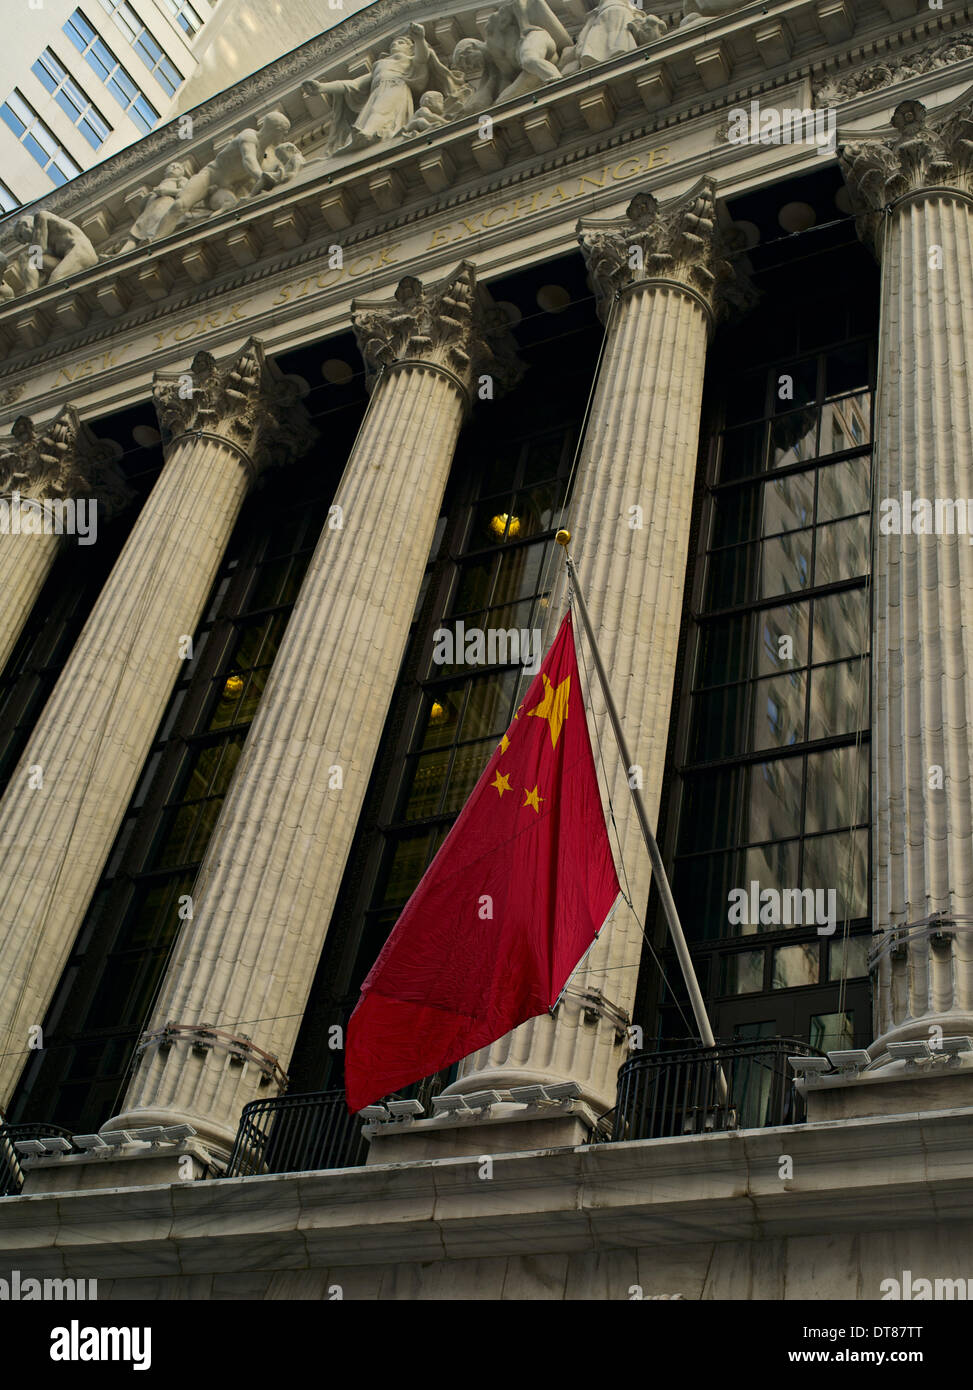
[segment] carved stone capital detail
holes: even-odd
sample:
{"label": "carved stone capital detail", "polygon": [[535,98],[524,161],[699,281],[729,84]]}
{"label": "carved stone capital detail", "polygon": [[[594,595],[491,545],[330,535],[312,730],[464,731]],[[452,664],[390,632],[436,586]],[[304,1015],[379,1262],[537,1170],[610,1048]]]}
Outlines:
{"label": "carved stone capital detail", "polygon": [[217,436],[244,455],[255,475],[271,464],[288,463],[305,451],[316,436],[302,401],[309,388],[300,377],[284,375],[255,338],[250,338],[235,358],[219,365],[210,353],[198,352],[187,372],[154,376],[153,395],[160,424],[170,439],[193,434]]}
{"label": "carved stone capital detail", "polygon": [[499,387],[509,390],[523,375],[505,314],[477,281],[474,264],[463,260],[454,272],[426,287],[412,275],[402,278],[391,298],[357,299],[351,305],[353,327],[372,387],[381,369],[412,362],[438,366],[451,374],[469,397],[477,376],[488,373]]}
{"label": "carved stone capital detail", "polygon": [[9,441],[0,456],[0,494],[7,495],[13,492],[36,501],[47,499],[94,498],[110,518],[123,509],[133,496],[117,463],[123,451],[115,441],[97,439],[72,406],[65,406],[49,424],[38,430],[29,416],[20,416],[14,423]]}
{"label": "carved stone capital detail", "polygon": [[860,237],[874,244],[884,210],[894,201],[929,188],[950,188],[973,196],[973,102],[952,106],[932,117],[920,101],[908,100],[896,106],[889,127],[857,141],[839,146],[839,157],[857,218]]}
{"label": "carved stone capital detail", "polygon": [[683,196],[662,206],[650,192],[637,193],[622,219],[584,219],[578,223],[578,234],[602,320],[606,319],[612,300],[625,289],[647,280],[667,280],[683,284],[701,299],[715,322],[731,304],[744,308],[753,298],[745,273],[745,265],[735,266],[728,258],[733,248],[717,222],[715,180],[706,176]]}

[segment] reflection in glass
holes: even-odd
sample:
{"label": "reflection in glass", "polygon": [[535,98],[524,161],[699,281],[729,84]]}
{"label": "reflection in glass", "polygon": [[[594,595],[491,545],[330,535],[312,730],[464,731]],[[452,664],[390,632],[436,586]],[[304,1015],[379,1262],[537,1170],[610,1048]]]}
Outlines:
{"label": "reflection in glass", "polygon": [[761,949],[733,953],[722,958],[721,965],[721,994],[727,995],[757,992],[763,990],[764,953]]}
{"label": "reflection in glass", "polygon": [[811,670],[811,701],[808,736],[812,740],[856,731],[860,727],[866,727],[869,719],[869,676],[867,660],[857,659]]}
{"label": "reflection in glass", "polygon": [[772,421],[770,432],[771,468],[782,468],[812,459],[816,453],[818,412],[816,408],[810,407],[779,416]]}
{"label": "reflection in glass", "polygon": [[866,392],[828,403],[822,408],[822,424],[819,454],[823,457],[833,453],[839,453],[870,442],[870,421],[871,399],[870,394]]}
{"label": "reflection in glass", "polygon": [[810,832],[824,831],[854,824],[868,823],[869,760],[867,747],[846,746],[808,755],[805,818],[805,831]]}
{"label": "reflection in glass", "polygon": [[818,470],[817,522],[821,523],[868,511],[870,504],[870,462],[868,457],[860,457],[827,466]]}
{"label": "reflection in glass", "polygon": [[813,1015],[810,1020],[809,1042],[811,1046],[821,1052],[848,1050],[854,1046],[854,1037],[853,1012],[836,1013]]}
{"label": "reflection in glass", "polygon": [[868,639],[868,596],[865,589],[859,588],[836,593],[813,601],[813,659],[817,664],[856,655],[867,649]]}
{"label": "reflection in glass", "polygon": [[780,947],[775,948],[772,953],[772,989],[792,988],[816,984],[818,980],[818,944],[814,942]]}
{"label": "reflection in glass", "polygon": [[810,837],[804,841],[804,864],[801,887],[827,892],[832,889],[836,890],[837,920],[838,925],[847,918],[856,919],[867,915],[867,881],[868,833],[863,830],[847,830],[834,834]]}
{"label": "reflection in glass", "polygon": [[868,516],[862,516],[821,526],[817,531],[814,584],[822,585],[859,577],[868,573]]}
{"label": "reflection in glass", "polygon": [[867,934],[845,937],[836,936],[830,945],[828,980],[848,979],[864,977],[868,975],[868,954],[871,943],[871,936]]}
{"label": "reflection in glass", "polygon": [[803,671],[758,680],[752,684],[753,695],[750,748],[754,750],[788,746],[803,739],[804,727],[806,678]]}
{"label": "reflection in glass", "polygon": [[[757,641],[755,647],[757,666],[755,674],[764,675],[784,670],[789,671],[806,664],[810,603],[798,602],[779,607],[760,611],[755,615]],[[781,655],[789,650],[790,656]]]}
{"label": "reflection in glass", "polygon": [[759,592],[757,597],[766,598],[807,587],[810,579],[812,531],[805,530],[787,534],[764,542],[762,548]]}

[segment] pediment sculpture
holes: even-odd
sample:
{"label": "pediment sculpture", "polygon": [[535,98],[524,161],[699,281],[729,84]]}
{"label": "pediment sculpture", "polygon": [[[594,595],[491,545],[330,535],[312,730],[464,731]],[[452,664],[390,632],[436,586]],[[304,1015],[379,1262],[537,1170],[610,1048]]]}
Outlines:
{"label": "pediment sculpture", "polygon": [[684,13],[680,27],[703,23],[711,19],[715,19],[742,8],[751,0],[684,0]]}

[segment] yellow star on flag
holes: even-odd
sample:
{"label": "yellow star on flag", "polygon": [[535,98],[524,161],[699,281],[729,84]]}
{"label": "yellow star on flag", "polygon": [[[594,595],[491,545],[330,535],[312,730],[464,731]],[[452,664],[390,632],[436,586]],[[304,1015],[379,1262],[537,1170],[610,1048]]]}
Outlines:
{"label": "yellow star on flag", "polygon": [[564,721],[567,717],[570,685],[570,675],[566,677],[555,689],[546,673],[542,673],[544,685],[544,695],[540,703],[528,712],[529,716],[541,717],[548,721],[553,749],[556,745]]}
{"label": "yellow star on flag", "polygon": [[522,809],[529,805],[539,814],[540,807],[539,803],[546,799],[538,796],[538,788],[536,784],[532,791],[528,791],[525,787],[525,800]]}
{"label": "yellow star on flag", "polygon": [[497,771],[495,779],[490,785],[497,789],[500,799],[505,791],[512,790],[508,776]]}
{"label": "yellow star on flag", "polygon": [[510,742],[505,733],[504,732],[499,747],[502,754],[506,752],[510,746]]}

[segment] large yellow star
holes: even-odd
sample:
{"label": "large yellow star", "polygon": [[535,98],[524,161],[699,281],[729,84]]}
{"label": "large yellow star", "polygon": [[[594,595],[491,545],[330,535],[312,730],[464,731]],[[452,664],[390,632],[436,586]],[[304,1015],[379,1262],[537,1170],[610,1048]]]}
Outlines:
{"label": "large yellow star", "polygon": [[497,789],[500,799],[505,791],[512,790],[508,776],[497,771],[495,779],[490,785]]}
{"label": "large yellow star", "polygon": [[528,806],[532,806],[539,815],[540,806],[539,803],[546,799],[538,796],[538,788],[536,784],[532,791],[528,791],[525,787],[525,800],[522,809]]}
{"label": "large yellow star", "polygon": [[568,715],[568,707],[570,683],[569,675],[555,689],[546,673],[542,673],[544,685],[544,695],[540,703],[528,712],[528,716],[536,716],[546,719],[549,724],[552,748],[556,748],[556,744],[564,721]]}

